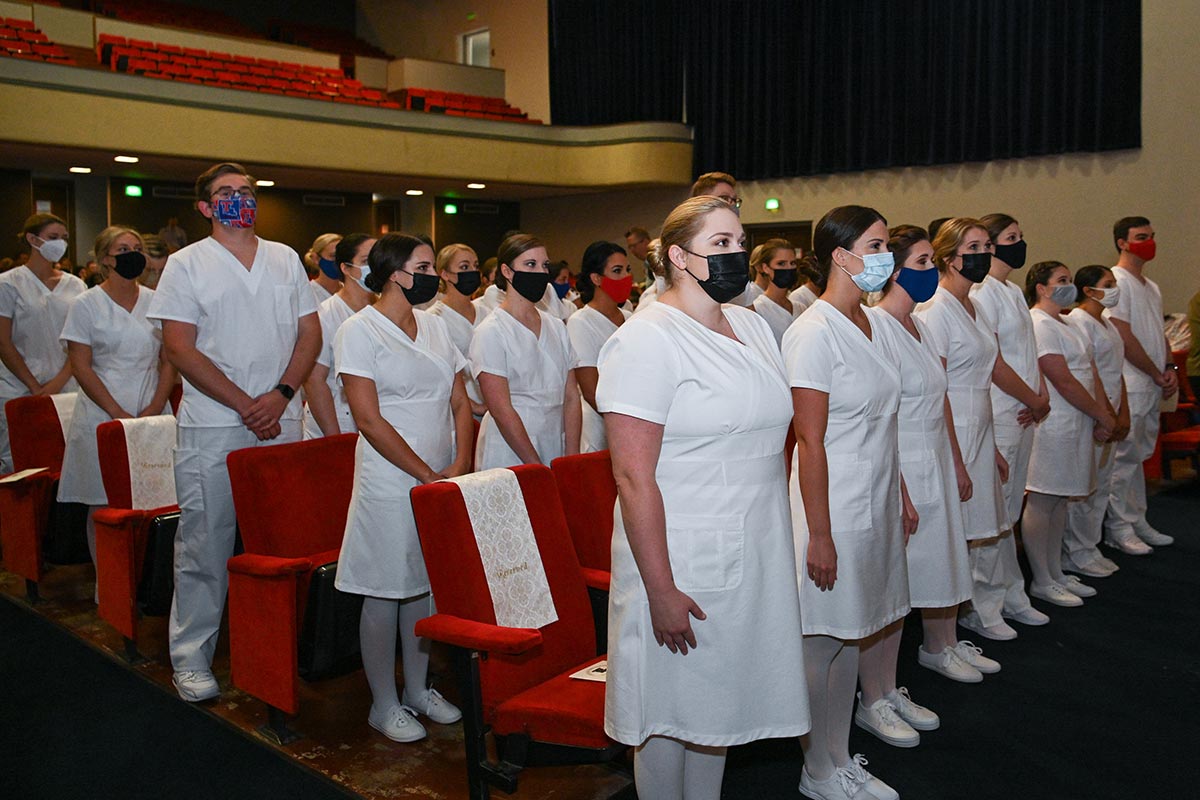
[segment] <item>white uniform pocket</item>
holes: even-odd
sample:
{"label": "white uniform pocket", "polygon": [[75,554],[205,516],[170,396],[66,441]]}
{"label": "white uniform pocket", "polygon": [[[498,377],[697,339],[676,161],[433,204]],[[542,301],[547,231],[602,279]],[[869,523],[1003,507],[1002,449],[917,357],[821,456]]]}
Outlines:
{"label": "white uniform pocket", "polygon": [[905,454],[901,461],[900,467],[910,498],[914,505],[925,505],[935,502],[943,495],[942,474],[939,461],[933,450],[921,450]]}
{"label": "white uniform pocket", "polygon": [[276,323],[282,325],[296,325],[298,318],[298,299],[294,290],[291,286],[275,286],[274,290],[275,294],[275,311]]}
{"label": "white uniform pocket", "polygon": [[670,562],[676,586],[682,591],[718,591],[736,588],[742,582],[745,532],[743,518],[738,515],[669,514],[667,521],[667,540]]}
{"label": "white uniform pocket", "polygon": [[872,527],[873,464],[870,460],[861,459],[853,455],[827,454],[829,505],[831,531],[839,532],[866,530]]}

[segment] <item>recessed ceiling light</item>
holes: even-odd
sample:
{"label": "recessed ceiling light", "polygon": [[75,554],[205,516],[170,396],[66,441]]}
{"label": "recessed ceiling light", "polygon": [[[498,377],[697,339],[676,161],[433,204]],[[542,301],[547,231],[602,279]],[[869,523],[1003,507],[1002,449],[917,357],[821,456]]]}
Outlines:
{"label": "recessed ceiling light", "polygon": [[114,161],[122,163],[139,163],[139,157],[119,155],[114,157]]}
{"label": "recessed ceiling light", "polygon": [[92,169],[89,167],[79,166],[69,167],[69,172],[79,174],[88,174],[92,172]]}
{"label": "recessed ceiling light", "polygon": [[271,187],[275,186],[275,182],[272,180],[256,180],[256,186],[261,187]]}
{"label": "recessed ceiling light", "polygon": [[473,189],[482,189],[486,188],[486,184],[482,183],[469,183],[466,188]]}
{"label": "recessed ceiling light", "polygon": [[421,190],[415,189],[406,190],[405,194],[409,196],[421,196],[425,193]]}

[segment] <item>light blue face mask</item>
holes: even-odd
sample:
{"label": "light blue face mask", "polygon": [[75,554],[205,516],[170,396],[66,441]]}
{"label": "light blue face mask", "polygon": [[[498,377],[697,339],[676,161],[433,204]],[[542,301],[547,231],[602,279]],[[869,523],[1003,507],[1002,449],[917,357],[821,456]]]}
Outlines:
{"label": "light blue face mask", "polygon": [[894,255],[890,252],[872,253],[861,256],[846,249],[846,252],[864,262],[864,270],[856,275],[850,273],[842,266],[838,265],[843,272],[848,275],[858,288],[865,292],[877,292],[883,288],[894,271]]}
{"label": "light blue face mask", "polygon": [[354,279],[364,290],[373,295],[377,293],[370,289],[367,285],[365,281],[371,272],[369,264],[365,264],[359,265],[352,262],[347,262],[347,265],[355,268],[360,271],[360,275]]}

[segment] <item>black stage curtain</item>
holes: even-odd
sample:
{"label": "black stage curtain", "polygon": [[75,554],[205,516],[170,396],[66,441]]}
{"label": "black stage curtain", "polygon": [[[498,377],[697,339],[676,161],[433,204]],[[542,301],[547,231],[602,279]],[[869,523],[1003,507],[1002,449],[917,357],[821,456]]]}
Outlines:
{"label": "black stage curtain", "polygon": [[594,125],[638,121],[681,121],[683,101],[683,56],[685,28],[673,22],[682,18],[685,6],[682,0],[549,0],[549,81],[552,122],[564,125]]}
{"label": "black stage curtain", "polygon": [[[1141,140],[1141,5],[1139,0],[693,0],[679,16],[653,18],[647,11],[627,17],[625,3],[551,1],[552,113],[557,124],[592,124],[645,119],[679,119],[666,82],[641,99],[648,74],[671,74],[676,58],[685,64],[687,121],[694,125],[696,173],[719,168],[743,180],[1139,147]],[[682,49],[660,47],[638,62],[637,80],[627,69],[611,82],[612,69],[590,69],[596,46],[586,55],[554,45],[567,25],[571,36],[599,41],[627,35],[626,27],[676,32]],[[577,71],[588,76],[564,99],[554,92],[555,78],[564,90]],[[622,29],[607,28],[603,16]]]}

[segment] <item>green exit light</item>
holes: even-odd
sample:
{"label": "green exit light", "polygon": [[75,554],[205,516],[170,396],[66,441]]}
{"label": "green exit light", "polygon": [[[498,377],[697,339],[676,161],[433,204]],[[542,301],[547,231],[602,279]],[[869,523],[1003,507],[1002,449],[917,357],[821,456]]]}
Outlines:
{"label": "green exit light", "polygon": [[125,188],[125,195],[131,197],[140,197],[144,194],[141,185],[128,184]]}
{"label": "green exit light", "polygon": [[780,206],[780,202],[778,198],[774,198],[772,197],[765,200],[765,206],[766,210],[771,211],[775,211],[779,210]]}
{"label": "green exit light", "polygon": [[458,213],[458,208],[456,204],[448,203],[444,205],[444,213],[448,215],[454,215]]}
{"label": "green exit light", "polygon": [[473,21],[477,18],[477,14],[474,12],[468,12],[466,16],[468,21]]}

